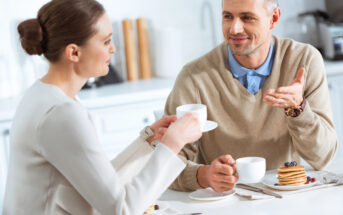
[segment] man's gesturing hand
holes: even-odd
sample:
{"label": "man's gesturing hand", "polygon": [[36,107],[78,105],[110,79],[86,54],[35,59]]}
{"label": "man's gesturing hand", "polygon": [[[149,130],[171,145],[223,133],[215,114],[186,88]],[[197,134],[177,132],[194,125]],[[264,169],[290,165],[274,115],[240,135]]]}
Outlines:
{"label": "man's gesturing hand", "polygon": [[199,168],[197,173],[197,177],[199,185],[205,188],[210,187],[217,192],[224,192],[230,190],[234,187],[234,183],[238,181],[238,177],[234,175],[236,171],[235,164],[235,160],[229,155],[224,155],[212,161],[211,165],[206,165]]}
{"label": "man's gesturing hand", "polygon": [[297,75],[296,79],[288,86],[281,87],[275,90],[276,89],[270,89],[264,94],[263,99],[264,102],[269,105],[283,108],[294,107],[300,106],[303,101],[303,97],[304,77],[305,70],[304,68],[300,68]]}

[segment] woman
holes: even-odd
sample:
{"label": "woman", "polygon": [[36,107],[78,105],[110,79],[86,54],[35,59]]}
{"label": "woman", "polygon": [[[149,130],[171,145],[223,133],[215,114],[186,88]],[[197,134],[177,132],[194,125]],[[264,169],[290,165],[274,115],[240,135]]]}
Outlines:
{"label": "woman", "polygon": [[[107,74],[111,55],[116,51],[111,40],[112,31],[111,23],[101,4],[93,0],[52,0],[39,10],[37,18],[24,21],[18,27],[22,46],[28,54],[43,54],[51,64],[48,73],[27,91],[18,107],[13,123],[11,135],[10,163],[3,214],[141,214],[148,206],[154,202],[185,167],[184,162],[178,158],[177,154],[185,144],[199,139],[201,135],[199,124],[196,116],[190,114],[178,120],[173,116],[163,118],[144,130],[139,138],[114,160],[112,165],[100,148],[93,125],[87,111],[80,104],[75,97],[88,78]],[[160,139],[160,144],[153,148],[146,140],[150,140]]]}

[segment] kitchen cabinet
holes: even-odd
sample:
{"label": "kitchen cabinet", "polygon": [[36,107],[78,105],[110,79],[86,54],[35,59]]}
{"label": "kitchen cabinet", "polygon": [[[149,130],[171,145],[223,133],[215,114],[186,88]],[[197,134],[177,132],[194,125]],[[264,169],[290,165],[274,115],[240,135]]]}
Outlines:
{"label": "kitchen cabinet", "polygon": [[174,80],[172,79],[151,79],[151,80],[132,82],[107,86],[97,89],[93,89],[81,91],[78,95],[81,101],[88,109],[92,117],[101,144],[110,159],[114,158],[119,153],[129,144],[138,137],[140,130],[144,128],[145,126],[150,125],[155,121],[155,115],[154,113],[164,109],[165,102],[173,86]]}
{"label": "kitchen cabinet", "polygon": [[327,78],[328,84],[331,103],[333,114],[333,121],[335,125],[339,144],[338,151],[336,155],[336,157],[343,157],[343,148],[339,146],[343,143],[343,84],[342,86],[343,80],[343,62],[333,62],[327,61],[329,62],[325,62],[326,66],[327,74]]}
{"label": "kitchen cabinet", "polygon": [[[328,83],[329,89],[332,108],[333,114],[333,121],[335,125],[339,144],[343,144],[343,84],[342,86],[343,80],[343,74],[342,76],[332,77],[328,77]],[[338,149],[337,157],[338,156],[342,157],[343,155],[343,148],[342,150],[340,146]]]}
{"label": "kitchen cabinet", "polygon": [[0,122],[0,214],[1,212],[5,188],[7,173],[8,164],[9,158],[9,147],[10,121],[5,121],[7,122]]}

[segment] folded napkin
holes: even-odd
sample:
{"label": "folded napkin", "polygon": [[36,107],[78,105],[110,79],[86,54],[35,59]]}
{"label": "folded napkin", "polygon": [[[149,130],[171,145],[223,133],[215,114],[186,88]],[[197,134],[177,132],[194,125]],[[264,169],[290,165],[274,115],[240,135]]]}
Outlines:
{"label": "folded napkin", "polygon": [[[312,186],[296,190],[280,190],[272,189],[266,186],[262,183],[249,184],[249,185],[267,190],[271,191],[280,195],[284,197],[285,196],[303,192],[335,186],[339,185],[343,185],[343,175],[338,175],[330,172],[324,171],[307,171],[307,173],[313,177],[315,177],[317,182]],[[235,190],[237,195],[238,195],[251,200],[256,200],[263,199],[276,198],[273,196],[262,193],[244,189],[236,187]]]}

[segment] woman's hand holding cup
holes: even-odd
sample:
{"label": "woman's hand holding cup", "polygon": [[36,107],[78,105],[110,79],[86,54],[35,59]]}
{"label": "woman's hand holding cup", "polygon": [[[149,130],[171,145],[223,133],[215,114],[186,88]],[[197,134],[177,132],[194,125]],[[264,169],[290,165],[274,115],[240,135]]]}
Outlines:
{"label": "woman's hand holding cup", "polygon": [[177,119],[176,115],[172,115],[170,116],[165,116],[154,123],[150,126],[150,129],[153,131],[154,135],[148,138],[147,141],[148,142],[150,143],[155,140],[161,140],[170,125],[176,121]]}
{"label": "woman's hand holding cup", "polygon": [[192,113],[188,113],[183,116],[170,125],[169,127],[165,132],[162,138],[161,139],[161,143],[164,144],[176,153],[179,153],[182,148],[188,143],[194,142],[199,139],[202,135],[202,133],[200,130],[200,125],[197,114]]}

